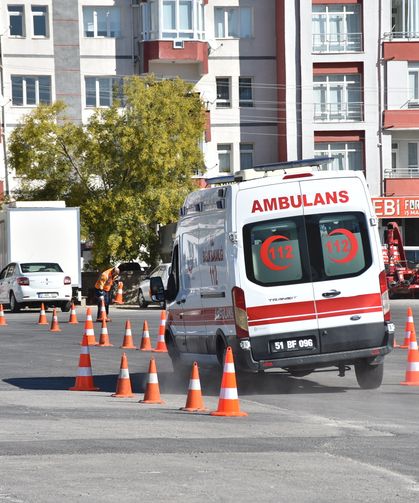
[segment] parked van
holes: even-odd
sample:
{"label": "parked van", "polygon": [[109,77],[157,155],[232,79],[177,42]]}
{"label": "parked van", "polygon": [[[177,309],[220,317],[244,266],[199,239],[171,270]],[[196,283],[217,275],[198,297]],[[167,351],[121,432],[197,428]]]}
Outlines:
{"label": "parked van", "polygon": [[[304,376],[319,368],[336,367],[343,376],[348,365],[354,365],[358,383],[362,388],[371,389],[381,385],[383,374],[383,357],[393,348],[394,326],[391,322],[386,278],[378,232],[377,222],[363,174],[355,171],[330,172],[310,169],[284,170],[284,163],[279,163],[281,170],[268,177],[271,166],[260,167],[255,179],[196,191],[187,196],[177,228],[170,274],[167,288],[164,292],[161,280],[152,277],[151,288],[157,299],[166,299],[168,314],[165,339],[175,369],[197,360],[201,366],[222,364],[226,347],[232,346],[237,371],[259,372],[284,369],[294,376]],[[316,160],[293,163],[298,165],[313,164]]]}

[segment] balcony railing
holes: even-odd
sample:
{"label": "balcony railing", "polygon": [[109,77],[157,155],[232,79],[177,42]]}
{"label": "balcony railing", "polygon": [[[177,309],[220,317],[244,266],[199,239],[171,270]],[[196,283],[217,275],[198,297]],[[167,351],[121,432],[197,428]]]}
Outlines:
{"label": "balcony railing", "polygon": [[385,32],[383,36],[384,40],[386,40],[390,41],[394,39],[398,39],[415,40],[419,39],[419,31],[394,31],[392,32]]}
{"label": "balcony railing", "polygon": [[344,122],[342,121],[354,122],[363,120],[363,102],[352,102],[348,103],[314,103],[314,121],[317,122]]}
{"label": "balcony railing", "polygon": [[324,33],[320,34],[313,34],[313,52],[316,53],[343,52],[358,52],[362,50],[362,33]]}
{"label": "balcony railing", "polygon": [[419,166],[417,167],[398,167],[384,170],[384,177],[387,178],[419,178]]}

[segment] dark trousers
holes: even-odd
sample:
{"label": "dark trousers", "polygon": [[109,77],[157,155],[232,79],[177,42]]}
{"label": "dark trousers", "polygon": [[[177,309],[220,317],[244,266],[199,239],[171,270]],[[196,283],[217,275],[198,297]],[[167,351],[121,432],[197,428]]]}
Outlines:
{"label": "dark trousers", "polygon": [[103,299],[105,304],[106,314],[108,318],[109,312],[109,307],[111,300],[111,292],[102,291],[97,289],[95,289],[95,295],[97,299],[97,304],[98,308],[97,315],[97,319],[100,317],[102,301],[102,297]]}

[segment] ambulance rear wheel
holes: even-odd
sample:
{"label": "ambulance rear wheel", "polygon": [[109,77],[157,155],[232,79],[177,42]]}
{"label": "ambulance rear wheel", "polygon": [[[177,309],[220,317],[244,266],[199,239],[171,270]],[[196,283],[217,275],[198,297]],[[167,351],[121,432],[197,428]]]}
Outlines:
{"label": "ambulance rear wheel", "polygon": [[384,364],[370,365],[367,361],[363,360],[355,364],[355,372],[357,381],[359,385],[363,389],[375,389],[379,387],[382,383],[383,378],[383,374]]}
{"label": "ambulance rear wheel", "polygon": [[180,353],[172,336],[170,333],[166,333],[165,337],[165,341],[169,356],[172,362],[173,369],[174,373],[178,375],[182,378],[189,376],[190,369],[181,363]]}

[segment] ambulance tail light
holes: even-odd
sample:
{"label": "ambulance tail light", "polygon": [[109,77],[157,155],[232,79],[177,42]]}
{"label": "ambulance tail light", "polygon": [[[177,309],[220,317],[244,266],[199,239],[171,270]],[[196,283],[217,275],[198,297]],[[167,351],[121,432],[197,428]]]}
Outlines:
{"label": "ambulance tail light", "polygon": [[380,289],[382,301],[382,305],[384,314],[384,320],[386,321],[391,321],[390,304],[389,295],[388,290],[386,274],[385,270],[382,270],[379,276]]}
{"label": "ambulance tail light", "polygon": [[249,337],[248,328],[248,323],[244,291],[238,287],[233,287],[232,292],[234,313],[236,329],[236,333],[238,338],[244,338]]}

